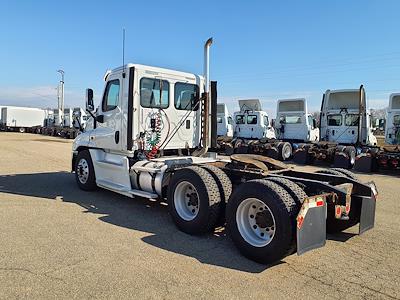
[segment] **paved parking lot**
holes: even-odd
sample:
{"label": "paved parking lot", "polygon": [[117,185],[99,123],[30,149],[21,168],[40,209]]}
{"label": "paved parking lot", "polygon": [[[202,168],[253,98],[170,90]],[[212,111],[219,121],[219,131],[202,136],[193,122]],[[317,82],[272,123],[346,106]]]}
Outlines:
{"label": "paved parking lot", "polygon": [[[142,199],[132,199],[103,190],[84,192],[79,190],[70,171],[71,141],[37,135],[0,132],[0,299],[21,298],[155,298],[159,299],[184,298],[219,298],[296,299],[300,298],[325,299],[400,299],[400,176],[373,174],[359,176],[366,181],[375,180],[380,193],[377,208],[376,227],[362,236],[355,235],[357,228],[353,227],[344,233],[329,236],[326,247],[308,253],[302,256],[293,255],[272,266],[259,265],[241,256],[235,248],[223,229],[202,237],[193,237],[179,232],[171,222],[165,205]],[[310,171],[316,168],[304,167]]]}

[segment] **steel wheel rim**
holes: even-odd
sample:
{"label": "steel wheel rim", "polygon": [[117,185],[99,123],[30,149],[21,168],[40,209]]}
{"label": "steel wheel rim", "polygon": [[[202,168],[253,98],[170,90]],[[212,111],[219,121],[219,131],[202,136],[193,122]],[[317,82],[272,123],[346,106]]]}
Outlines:
{"label": "steel wheel rim", "polygon": [[353,165],[355,164],[355,152],[351,151],[350,156],[350,164]]}
{"label": "steel wheel rim", "polygon": [[174,193],[174,203],[175,209],[177,213],[180,217],[186,221],[191,221],[197,217],[199,211],[200,203],[199,199],[199,195],[196,189],[190,182],[186,181],[181,181],[176,187]]}
{"label": "steel wheel rim", "polygon": [[288,159],[290,157],[291,153],[291,147],[289,145],[285,145],[287,146],[283,148],[283,158]]}
{"label": "steel wheel rim", "polygon": [[84,184],[87,182],[89,175],[89,166],[86,160],[87,159],[81,158],[78,163],[76,173],[77,171],[78,178],[81,183]]}
{"label": "steel wheel rim", "polygon": [[242,237],[246,242],[255,247],[263,247],[268,245],[274,238],[276,229],[276,224],[274,216],[268,206],[260,200],[255,198],[247,198],[240,203],[236,212],[236,219],[237,227]]}

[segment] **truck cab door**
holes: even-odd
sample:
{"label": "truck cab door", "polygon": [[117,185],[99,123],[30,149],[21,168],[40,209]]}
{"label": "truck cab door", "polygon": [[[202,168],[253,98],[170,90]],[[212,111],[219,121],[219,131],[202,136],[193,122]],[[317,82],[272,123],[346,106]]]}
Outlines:
{"label": "truck cab door", "polygon": [[96,114],[97,125],[90,135],[90,139],[94,146],[101,149],[116,151],[122,150],[120,135],[122,115],[121,105],[122,99],[122,77],[120,72],[116,74],[110,74],[107,82],[105,88],[101,104]]}
{"label": "truck cab door", "polygon": [[310,142],[317,141],[318,141],[319,137],[319,129],[318,129],[316,120],[312,115],[308,115],[307,117],[308,121],[308,129],[309,135],[308,133],[307,141],[312,141]]}

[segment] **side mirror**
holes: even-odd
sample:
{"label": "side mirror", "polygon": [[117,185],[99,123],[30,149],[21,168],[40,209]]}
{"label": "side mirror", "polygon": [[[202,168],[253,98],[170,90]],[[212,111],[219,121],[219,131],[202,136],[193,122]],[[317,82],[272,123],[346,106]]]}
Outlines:
{"label": "side mirror", "polygon": [[95,119],[96,121],[100,123],[104,123],[104,115],[97,115]]}
{"label": "side mirror", "polygon": [[93,90],[89,88],[87,89],[86,90],[86,111],[92,112],[94,109],[93,94]]}

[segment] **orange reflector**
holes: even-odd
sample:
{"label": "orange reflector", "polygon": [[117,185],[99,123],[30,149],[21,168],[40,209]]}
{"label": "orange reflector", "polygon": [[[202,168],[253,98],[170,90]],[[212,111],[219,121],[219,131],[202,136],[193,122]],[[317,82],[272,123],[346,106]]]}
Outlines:
{"label": "orange reflector", "polygon": [[304,219],[304,217],[303,216],[299,216],[297,220],[297,225],[298,229],[301,229]]}
{"label": "orange reflector", "polygon": [[340,206],[336,206],[336,214],[337,216],[341,216],[341,207]]}

